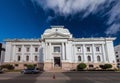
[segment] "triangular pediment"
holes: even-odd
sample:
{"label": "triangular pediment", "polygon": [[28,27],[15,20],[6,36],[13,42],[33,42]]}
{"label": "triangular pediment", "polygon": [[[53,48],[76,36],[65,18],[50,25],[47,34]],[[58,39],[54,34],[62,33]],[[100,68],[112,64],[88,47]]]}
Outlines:
{"label": "triangular pediment", "polygon": [[56,32],[51,34],[45,35],[44,34],[44,38],[69,38],[71,36],[68,35]]}

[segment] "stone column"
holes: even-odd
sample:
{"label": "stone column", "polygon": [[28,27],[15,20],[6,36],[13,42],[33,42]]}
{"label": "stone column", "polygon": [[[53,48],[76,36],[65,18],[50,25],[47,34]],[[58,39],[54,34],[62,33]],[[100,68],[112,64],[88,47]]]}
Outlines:
{"label": "stone column", "polygon": [[75,54],[76,56],[75,51],[75,44],[73,44],[73,60],[75,63]]}
{"label": "stone column", "polygon": [[88,62],[86,52],[85,44],[83,44],[83,62]]}
{"label": "stone column", "polygon": [[34,50],[32,45],[30,45],[30,61],[33,62],[34,62],[34,58],[35,58],[33,54],[33,52]]}
{"label": "stone column", "polygon": [[52,59],[52,55],[51,52],[52,54],[51,49],[51,42],[49,42],[49,50],[48,48],[49,52],[49,57],[50,61]]}
{"label": "stone column", "polygon": [[67,48],[66,47],[66,43],[64,43],[65,45],[64,44],[65,52],[65,60],[67,60],[67,55],[66,54]]}
{"label": "stone column", "polygon": [[17,57],[15,60],[16,54],[15,45],[13,45],[12,57],[12,61],[15,62],[13,61],[17,61]]}
{"label": "stone column", "polygon": [[45,62],[47,59],[47,43],[45,43]]}
{"label": "stone column", "polygon": [[95,48],[94,44],[92,44],[92,52],[93,62],[96,63],[97,62],[97,58],[95,54],[96,49]]}
{"label": "stone column", "polygon": [[21,59],[22,62],[26,61],[26,55],[23,53],[25,53],[25,49],[24,45],[22,45],[21,50],[22,54]]}
{"label": "stone column", "polygon": [[62,45],[62,60],[65,60],[65,47],[63,42]]}
{"label": "stone column", "polygon": [[105,51],[104,44],[102,44],[102,54],[103,62],[106,62],[106,56]]}

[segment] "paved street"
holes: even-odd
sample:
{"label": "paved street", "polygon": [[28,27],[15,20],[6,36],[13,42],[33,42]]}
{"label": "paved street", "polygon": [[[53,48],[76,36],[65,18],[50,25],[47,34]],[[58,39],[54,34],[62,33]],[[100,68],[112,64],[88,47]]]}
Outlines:
{"label": "paved street", "polygon": [[[25,74],[15,73],[8,73],[0,74],[0,83],[120,83],[120,73],[116,72],[62,72],[64,73],[56,72],[57,73],[51,72],[42,72],[44,73],[36,74],[27,74],[23,75]],[[55,78],[52,77],[56,76],[55,77]]]}

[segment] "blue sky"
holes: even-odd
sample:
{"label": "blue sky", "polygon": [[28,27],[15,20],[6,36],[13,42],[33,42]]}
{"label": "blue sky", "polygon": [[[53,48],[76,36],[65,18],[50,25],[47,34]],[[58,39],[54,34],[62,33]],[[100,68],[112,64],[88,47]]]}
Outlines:
{"label": "blue sky", "polygon": [[87,38],[90,37],[116,37],[118,38],[114,41],[114,45],[116,45],[120,43],[120,10],[120,0],[0,0],[0,42],[3,42],[4,39],[11,38],[39,38],[46,28],[48,28],[52,25],[63,25],[70,30],[74,37],[78,38],[78,37],[82,38],[83,37]]}

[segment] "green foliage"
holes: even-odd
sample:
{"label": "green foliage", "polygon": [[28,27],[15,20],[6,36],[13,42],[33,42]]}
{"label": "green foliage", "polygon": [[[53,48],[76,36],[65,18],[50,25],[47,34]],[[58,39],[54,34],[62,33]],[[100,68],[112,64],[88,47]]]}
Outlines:
{"label": "green foliage", "polygon": [[9,70],[14,70],[14,66],[10,64],[4,64],[6,65],[1,65],[2,68],[5,68]]}
{"label": "green foliage", "polygon": [[32,64],[28,64],[27,66],[26,64],[27,69],[34,69],[35,67],[36,66]]}
{"label": "green foliage", "polygon": [[102,65],[100,65],[98,66],[102,69],[107,69],[112,68],[112,65],[110,64],[106,64]]}
{"label": "green foliage", "polygon": [[88,66],[84,63],[81,63],[77,65],[77,70],[83,70]]}

